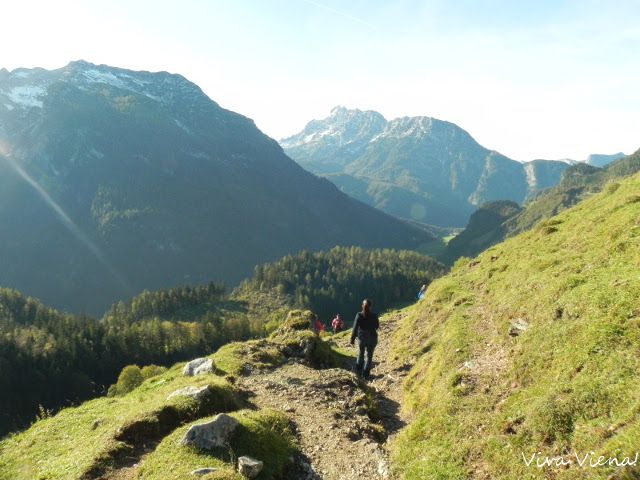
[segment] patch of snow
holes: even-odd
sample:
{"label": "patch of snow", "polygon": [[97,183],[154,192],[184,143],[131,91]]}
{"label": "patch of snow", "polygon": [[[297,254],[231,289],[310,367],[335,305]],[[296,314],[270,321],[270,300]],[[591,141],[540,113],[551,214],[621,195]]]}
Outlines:
{"label": "patch of snow", "polygon": [[30,107],[42,108],[43,104],[40,98],[46,95],[46,90],[38,86],[28,85],[26,86],[22,86],[14,87],[7,95],[12,102],[21,106]]}
{"label": "patch of snow", "polygon": [[141,93],[147,97],[153,100],[157,101],[161,101],[162,99],[161,97],[153,95],[146,91],[140,91],[137,93]]}
{"label": "patch of snow", "polygon": [[103,83],[111,85],[120,88],[126,88],[126,84],[119,78],[111,72],[102,72],[98,70],[94,69],[90,69],[83,72],[83,76],[88,80],[93,83]]}
{"label": "patch of snow", "polygon": [[433,121],[430,117],[405,117],[403,118],[395,119],[388,123],[384,131],[372,138],[371,142],[375,141],[382,137],[402,138],[411,137],[421,137],[429,133],[432,127]]}
{"label": "patch of snow", "polygon": [[92,147],[89,153],[94,157],[100,159],[104,158],[105,154],[99,151]]}
{"label": "patch of snow", "polygon": [[16,71],[12,72],[12,76],[16,78],[26,78],[30,76],[31,72],[27,70],[19,70],[21,71]]}
{"label": "patch of snow", "polygon": [[370,139],[369,143],[372,143],[376,141],[383,136],[384,131],[376,135]]}
{"label": "patch of snow", "polygon": [[559,159],[558,161],[571,165],[575,165],[581,162],[571,159],[565,158],[563,159]]}
{"label": "patch of snow", "polygon": [[327,129],[322,131],[318,131],[307,135],[301,140],[296,144],[303,145],[308,143],[315,142],[319,141],[325,137],[340,136],[340,132],[332,126]]}
{"label": "patch of snow", "polygon": [[526,163],[528,164],[524,164],[524,170],[526,175],[527,183],[531,191],[532,190],[536,190],[537,180],[535,175],[534,166],[532,163]]}
{"label": "patch of snow", "polygon": [[107,72],[94,69],[91,69],[81,72],[85,79],[92,83],[102,83],[110,85],[114,87],[123,89],[147,96],[149,98],[156,101],[160,101],[161,97],[156,96],[143,89],[150,82],[136,78],[128,74],[122,73],[117,75],[111,72]]}
{"label": "patch of snow", "polygon": [[210,160],[211,159],[210,155],[209,155],[204,152],[200,151],[198,152],[187,152],[187,154],[194,158],[202,159],[206,160]]}
{"label": "patch of snow", "polygon": [[10,111],[14,109],[14,106],[9,104],[4,104],[4,105],[7,109],[8,110]]}
{"label": "patch of snow", "polygon": [[127,74],[122,73],[118,76],[121,78],[126,78],[127,80],[132,82],[136,84],[141,87],[149,84],[151,82],[143,80],[140,79]]}
{"label": "patch of snow", "polygon": [[177,126],[190,135],[192,135],[192,131],[190,129],[177,119],[174,119],[174,123],[175,122]]}

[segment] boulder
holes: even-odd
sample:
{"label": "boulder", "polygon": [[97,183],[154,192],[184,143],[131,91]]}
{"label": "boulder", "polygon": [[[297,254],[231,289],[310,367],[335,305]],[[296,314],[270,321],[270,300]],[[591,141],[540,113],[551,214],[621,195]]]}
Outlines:
{"label": "boulder", "polygon": [[526,320],[520,318],[515,321],[511,323],[508,334],[513,337],[518,336],[522,333],[529,329],[530,325]]}
{"label": "boulder", "polygon": [[264,463],[251,457],[246,456],[238,457],[238,470],[240,474],[247,478],[252,479],[258,476],[264,467]]}
{"label": "boulder", "polygon": [[205,468],[200,468],[189,472],[193,475],[198,476],[202,476],[211,473],[215,472],[219,469],[218,468],[212,467],[203,467]]}
{"label": "boulder", "polygon": [[230,434],[235,430],[239,423],[235,418],[223,413],[216,415],[213,420],[208,422],[194,425],[190,427],[181,441],[182,445],[192,445],[200,449],[208,450],[218,447],[223,447],[227,445]]}
{"label": "boulder", "polygon": [[183,375],[188,376],[192,376],[209,373],[213,373],[215,367],[212,359],[208,358],[197,358],[187,363],[184,367],[183,371]]}
{"label": "boulder", "polygon": [[196,399],[197,400],[201,400],[210,394],[209,386],[198,387],[192,386],[188,386],[181,389],[179,389],[171,393],[166,399],[170,399],[179,396],[184,396]]}

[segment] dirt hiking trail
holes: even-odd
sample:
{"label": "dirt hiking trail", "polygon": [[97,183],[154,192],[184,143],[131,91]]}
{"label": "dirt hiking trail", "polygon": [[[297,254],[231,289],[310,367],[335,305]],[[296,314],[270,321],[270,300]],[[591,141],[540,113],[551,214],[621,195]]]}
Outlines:
{"label": "dirt hiking trail", "polygon": [[[390,358],[391,339],[402,314],[394,313],[386,316],[379,331],[379,341],[374,354],[374,368],[372,372],[372,380],[364,384],[348,369],[331,369],[317,370],[296,362],[290,362],[275,370],[255,373],[238,379],[238,386],[250,392],[250,402],[261,408],[272,408],[286,412],[295,426],[302,454],[296,461],[296,470],[292,479],[318,479],[335,480],[395,478],[389,467],[387,443],[406,423],[400,412],[402,384],[411,366],[394,364]],[[348,345],[349,337],[341,336],[333,343],[339,348],[356,350]]]}
{"label": "dirt hiking trail", "polygon": [[[379,331],[379,341],[374,354],[374,364],[371,381],[364,383],[349,368],[315,369],[294,358],[278,368],[252,371],[236,379],[236,385],[247,394],[249,403],[255,408],[269,408],[282,411],[289,416],[298,439],[301,452],[294,460],[294,467],[287,478],[291,480],[318,480],[395,479],[389,467],[388,443],[405,424],[400,409],[403,382],[411,365],[394,363],[390,357],[392,336],[403,314],[395,312],[385,316]],[[133,480],[139,477],[139,467],[144,464],[145,457],[155,449],[160,440],[140,446],[132,456],[125,459],[114,469],[99,477],[102,480]],[[350,346],[347,334],[328,339],[335,347],[355,353],[358,346]]]}

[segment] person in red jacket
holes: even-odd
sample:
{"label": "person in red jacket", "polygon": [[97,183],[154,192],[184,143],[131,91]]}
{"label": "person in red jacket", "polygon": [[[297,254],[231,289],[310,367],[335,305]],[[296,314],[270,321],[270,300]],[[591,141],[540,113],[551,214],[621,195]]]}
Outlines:
{"label": "person in red jacket", "polygon": [[316,316],[314,328],[316,334],[320,334],[320,332],[324,332],[325,330],[325,326],[323,322]]}
{"label": "person in red jacket", "polygon": [[337,333],[341,332],[344,328],[344,322],[340,314],[336,314],[336,316],[332,321],[332,326],[334,334]]}

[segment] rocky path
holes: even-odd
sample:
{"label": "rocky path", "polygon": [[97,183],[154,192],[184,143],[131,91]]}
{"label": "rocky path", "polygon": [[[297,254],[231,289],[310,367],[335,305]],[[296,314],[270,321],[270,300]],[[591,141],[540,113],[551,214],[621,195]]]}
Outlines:
{"label": "rocky path", "polygon": [[[283,366],[270,370],[257,370],[236,380],[237,386],[247,393],[249,402],[256,408],[269,408],[283,411],[290,417],[298,437],[301,454],[296,460],[295,470],[291,473],[290,480],[320,480],[394,479],[389,467],[388,443],[406,423],[400,411],[402,384],[410,367],[393,361],[390,353],[392,336],[402,314],[396,313],[386,316],[379,332],[379,342],[374,355],[375,362],[371,381],[366,383],[357,378],[349,369],[314,369],[292,358]],[[140,446],[135,456],[99,478],[103,480],[132,480],[138,477],[139,466],[144,463],[145,457],[158,443]],[[355,352],[357,347],[350,346],[348,336],[341,335],[330,341],[337,347]]]}
{"label": "rocky path", "polygon": [[[393,478],[393,473],[389,472],[387,442],[405,423],[399,409],[402,392],[402,383],[410,366],[395,364],[390,358],[391,335],[400,317],[397,313],[382,324],[379,337],[379,343],[374,356],[376,360],[372,381],[365,385],[350,371],[342,369],[316,370],[299,363],[293,362],[272,371],[256,373],[238,380],[239,385],[250,393],[250,400],[256,407],[282,410],[289,415],[296,428],[302,453],[297,463],[296,479],[317,479],[336,480]],[[337,347],[349,348],[348,338],[341,337],[336,341]]]}

